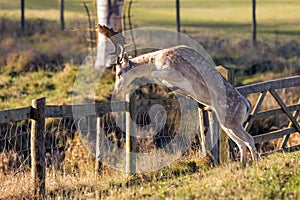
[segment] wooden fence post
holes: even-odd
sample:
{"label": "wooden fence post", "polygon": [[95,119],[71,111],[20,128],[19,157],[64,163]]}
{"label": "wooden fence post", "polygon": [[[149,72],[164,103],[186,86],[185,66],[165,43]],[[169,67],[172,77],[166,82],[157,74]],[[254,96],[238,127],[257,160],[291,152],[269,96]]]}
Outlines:
{"label": "wooden fence post", "polygon": [[61,29],[64,30],[65,29],[64,16],[64,0],[59,0],[59,5],[60,13],[60,17]]}
{"label": "wooden fence post", "polygon": [[[227,135],[220,127],[215,113],[206,111],[199,107],[200,130],[201,139],[202,153],[205,155],[210,154],[213,158],[214,164],[218,165],[219,164],[225,164],[230,162],[230,150],[229,143],[230,141]],[[216,69],[232,84],[234,80],[234,75],[232,69],[221,66],[217,66]]]}
{"label": "wooden fence post", "polygon": [[[230,140],[227,134],[221,129],[220,128],[219,143],[219,158],[220,164],[226,164],[230,162],[230,145],[229,147]],[[217,69],[222,75],[225,79],[227,79],[232,85],[234,81],[234,73],[233,69],[227,67],[219,66],[218,65]]]}
{"label": "wooden fence post", "polygon": [[[220,128],[219,133],[219,158],[220,164],[224,164],[229,163],[230,159],[229,141],[229,139],[226,133]],[[233,77],[231,71],[226,68],[222,66],[218,66],[217,69],[222,75],[222,76],[230,82],[232,83],[233,81]]]}
{"label": "wooden fence post", "polygon": [[[102,132],[103,122],[102,116],[101,115],[97,115],[96,130],[96,151],[95,156],[96,154],[95,165],[95,179],[96,183],[98,183],[99,175],[101,176],[102,174],[102,165],[103,167],[102,160],[103,152],[101,152],[102,145],[104,140],[104,134],[106,134]],[[97,200],[100,199],[100,192],[98,188],[96,188],[95,193],[95,197]]]}
{"label": "wooden fence post", "polygon": [[96,134],[96,153],[95,170],[95,176],[97,177],[99,174],[102,175],[102,162],[101,157],[102,155],[101,150],[101,146],[100,146],[103,141],[104,133],[102,133],[101,128],[102,130],[101,123],[102,121],[101,116],[98,115],[97,117]]}
{"label": "wooden fence post", "polygon": [[218,144],[219,134],[220,129],[219,126],[218,121],[214,112],[205,110],[203,105],[199,104],[198,113],[199,111],[199,123],[200,127],[201,147],[202,155],[211,157],[215,165],[219,165],[219,148]]}
{"label": "wooden fence post", "polygon": [[176,18],[177,32],[180,32],[180,0],[176,0]]}
{"label": "wooden fence post", "polygon": [[21,26],[23,32],[25,29],[25,0],[21,0],[21,7],[20,5],[21,9]]}
{"label": "wooden fence post", "polygon": [[34,191],[34,198],[39,198],[44,196],[45,194],[45,134],[45,114],[46,100],[45,98],[41,98],[32,101],[31,120],[32,118],[31,131],[31,171],[33,183]]}
{"label": "wooden fence post", "polygon": [[253,44],[256,45],[256,29],[257,25],[256,18],[256,0],[252,0],[252,36]]}
{"label": "wooden fence post", "polygon": [[134,125],[133,127],[135,116],[135,94],[133,93],[132,95],[128,94],[126,94],[126,100],[128,107],[128,109],[126,109],[126,161],[125,172],[128,176],[136,172],[136,131]]}

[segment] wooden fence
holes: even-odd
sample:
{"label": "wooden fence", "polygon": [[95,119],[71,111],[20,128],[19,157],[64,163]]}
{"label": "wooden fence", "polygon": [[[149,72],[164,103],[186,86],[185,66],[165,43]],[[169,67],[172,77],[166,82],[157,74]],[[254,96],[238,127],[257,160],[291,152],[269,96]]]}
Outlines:
{"label": "wooden fence", "polygon": [[[256,144],[273,140],[283,138],[282,142],[279,149],[276,151],[291,151],[300,150],[300,144],[295,146],[286,147],[291,134],[300,133],[300,126],[297,120],[300,110],[300,95],[299,95],[297,104],[287,106],[283,101],[276,91],[276,90],[300,86],[300,75],[292,77],[252,84],[240,87],[237,87],[237,89],[242,95],[246,96],[252,94],[258,93],[259,96],[248,118],[245,123],[244,127],[246,131],[251,132],[250,130],[255,120],[264,119],[271,116],[277,116],[281,114],[285,114],[290,121],[288,127],[273,131],[267,132],[262,132],[258,134],[253,136]],[[237,152],[234,151],[233,146],[233,142],[229,140],[226,134],[219,128],[215,118],[212,114],[208,114],[209,121],[207,123],[216,125],[206,125],[210,130],[210,135],[214,136],[219,138],[219,142],[218,146],[214,147],[209,147],[213,150],[212,153],[215,163],[226,163],[230,160],[229,158],[230,154],[233,159],[235,159]],[[278,104],[279,108],[272,109],[260,111],[266,96],[268,91]],[[268,154],[272,152],[264,152],[261,156]]]}
{"label": "wooden fence", "polygon": [[[112,112],[110,103],[102,103],[79,105],[46,105],[45,98],[33,100],[32,106],[16,109],[0,111],[0,124],[29,119],[32,119],[31,134],[31,168],[35,189],[34,191],[35,195],[44,195],[45,191],[45,134],[45,118],[58,118],[82,116],[97,116],[97,140],[100,140],[101,134],[100,121],[100,117],[107,113]],[[284,113],[290,121],[289,127],[274,131],[263,133],[254,136],[255,142],[257,143],[280,138],[284,138],[281,146],[281,150],[286,151],[296,150],[300,148],[300,144],[293,147],[285,148],[290,135],[297,132],[300,133],[300,127],[297,121],[300,110],[300,101],[298,104],[286,106],[276,91],[278,89],[300,86],[300,76],[287,78],[249,85],[237,88],[243,95],[247,95],[255,93],[260,93],[259,97],[245,125],[245,129],[249,131],[255,120]],[[126,173],[131,173],[135,171],[134,162],[134,158],[130,158],[130,151],[134,151],[134,146],[135,140],[134,136],[131,132],[133,131],[130,118],[130,113],[134,112],[136,107],[159,103],[165,105],[169,104],[172,105],[173,100],[149,100],[148,102],[138,101],[132,101],[128,96],[126,101],[114,103],[114,112],[119,111],[126,111],[126,140],[127,151],[126,157],[127,162],[126,167]],[[219,145],[212,148],[216,163],[221,162],[227,162],[229,157],[228,139],[223,132],[221,135]],[[220,130],[217,125],[212,113],[207,113],[205,124],[201,124],[199,128],[202,132],[204,129],[201,125],[206,127],[212,135],[219,134]],[[261,106],[266,96],[267,91],[271,94],[274,99],[278,102],[279,108],[264,111],[260,111]],[[96,156],[98,157],[100,152],[98,147],[100,143],[96,140]],[[98,171],[101,164],[97,163]],[[204,111],[200,107],[199,111]]]}
{"label": "wooden fence", "polygon": [[[300,133],[300,126],[297,120],[299,115],[300,107],[300,96],[297,104],[293,105],[286,106],[286,105],[276,91],[277,89],[281,89],[300,86],[300,76],[294,76],[296,77],[285,78],[283,79],[270,81],[262,83],[258,83],[245,86],[237,88],[241,93],[241,94],[246,95],[255,93],[259,93],[259,97],[249,117],[245,126],[245,130],[249,131],[253,124],[254,120],[259,119],[266,118],[270,116],[274,116],[284,113],[290,121],[289,127],[279,130],[273,131],[266,133],[261,133],[258,135],[254,136],[255,143],[259,143],[284,137],[284,139],[281,145],[281,149],[286,151],[288,150],[292,150],[299,147],[299,146],[287,148],[286,147],[287,142],[291,134],[296,132]],[[279,108],[265,111],[259,111],[265,99],[267,92],[269,92],[279,105]]]}

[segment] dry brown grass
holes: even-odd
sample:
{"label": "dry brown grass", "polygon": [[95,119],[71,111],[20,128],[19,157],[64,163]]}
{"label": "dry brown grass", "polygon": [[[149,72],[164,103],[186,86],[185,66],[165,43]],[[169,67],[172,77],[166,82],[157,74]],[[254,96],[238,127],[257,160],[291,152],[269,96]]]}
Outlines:
{"label": "dry brown grass", "polygon": [[[17,72],[21,72],[36,71],[40,69],[49,70],[58,70],[62,69],[65,63],[80,64],[85,56],[87,55],[86,40],[86,31],[61,31],[60,28],[56,22],[46,20],[34,19],[26,22],[26,32],[22,32],[17,21],[4,18],[0,18],[0,70],[6,70],[10,69]],[[74,25],[80,22],[73,22]]]}
{"label": "dry brown grass", "polygon": [[30,173],[26,172],[20,172],[22,173],[18,173],[14,174],[14,173],[4,175],[3,173],[0,173],[0,199],[30,199],[32,194],[33,194],[33,188],[31,182],[31,178]]}
{"label": "dry brown grass", "polygon": [[[86,194],[95,189],[96,181],[95,183],[94,173],[90,171],[85,173],[85,175],[74,174],[70,175],[62,175],[59,171],[51,172],[48,170],[46,178],[46,183],[47,195],[46,199],[67,198],[77,197],[78,194]],[[29,172],[21,172],[23,173],[11,174],[5,174],[0,173],[0,199],[31,199],[33,194],[32,180]]]}
{"label": "dry brown grass", "polygon": [[[72,141],[70,138],[67,142],[63,161],[56,160],[57,163],[48,166],[46,170],[46,189],[47,187],[46,199],[67,198],[72,198],[77,197],[78,194],[87,196],[90,191],[95,190],[96,182],[94,169],[95,163],[95,158],[90,154],[81,141],[77,133]],[[0,199],[31,199],[33,194],[32,182],[30,168],[25,164],[20,167],[18,156],[13,154],[4,153],[1,154],[0,165],[4,168],[0,173]]]}
{"label": "dry brown grass", "polygon": [[[46,195],[44,199],[148,199],[222,199],[226,198],[235,199],[298,199],[300,196],[299,183],[299,152],[290,153],[276,154],[260,159],[256,164],[249,165],[245,168],[240,166],[239,163],[231,163],[227,165],[213,168],[209,167],[208,164],[196,158],[184,158],[170,165],[170,166],[155,172],[139,174],[135,176],[127,177],[121,173],[110,169],[106,169],[102,177],[95,177],[93,171],[86,170],[85,175],[72,174],[66,175],[56,171],[51,171],[47,170],[46,189]],[[21,173],[4,175],[0,173],[0,199],[31,199],[33,191],[31,185],[30,172],[23,172]]]}

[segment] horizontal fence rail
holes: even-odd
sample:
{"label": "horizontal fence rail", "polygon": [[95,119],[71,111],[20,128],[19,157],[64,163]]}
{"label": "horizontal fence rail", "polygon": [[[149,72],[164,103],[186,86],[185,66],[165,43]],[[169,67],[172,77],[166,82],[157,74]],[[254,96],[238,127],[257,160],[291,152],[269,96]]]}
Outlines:
{"label": "horizontal fence rail", "polygon": [[300,76],[295,76],[293,77],[285,78],[276,80],[266,81],[266,82],[250,84],[245,86],[237,87],[237,89],[241,94],[245,95],[272,90],[286,88],[300,86]]}
{"label": "horizontal fence rail", "polygon": [[16,121],[20,121],[25,120],[30,118],[30,113],[31,109],[30,107],[27,107],[23,108],[15,109],[0,111],[0,123],[6,123]]}

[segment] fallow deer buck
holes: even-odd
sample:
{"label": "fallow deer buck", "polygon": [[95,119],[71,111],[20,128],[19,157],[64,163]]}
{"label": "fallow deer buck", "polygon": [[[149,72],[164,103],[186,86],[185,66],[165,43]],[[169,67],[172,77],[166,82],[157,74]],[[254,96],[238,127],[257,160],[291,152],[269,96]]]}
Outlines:
{"label": "fallow deer buck", "polygon": [[176,88],[176,91],[193,98],[200,103],[211,108],[215,112],[221,127],[236,144],[240,150],[241,162],[245,164],[247,148],[249,149],[253,160],[256,161],[258,157],[253,137],[243,129],[243,123],[247,118],[251,108],[249,101],[236,90],[227,80],[223,78],[217,70],[209,64],[205,58],[201,56],[198,52],[186,46],[177,46],[170,48],[161,50],[146,54],[130,59],[124,51],[125,38],[122,34],[104,26],[98,24],[96,30],[101,34],[108,38],[112,43],[115,49],[111,54],[116,55],[117,59],[113,66],[116,67],[116,77],[115,92],[122,92],[135,79],[145,76],[150,76],[158,83],[168,88]]}

